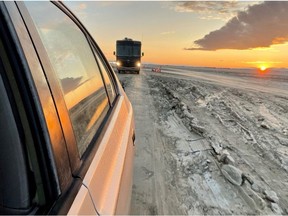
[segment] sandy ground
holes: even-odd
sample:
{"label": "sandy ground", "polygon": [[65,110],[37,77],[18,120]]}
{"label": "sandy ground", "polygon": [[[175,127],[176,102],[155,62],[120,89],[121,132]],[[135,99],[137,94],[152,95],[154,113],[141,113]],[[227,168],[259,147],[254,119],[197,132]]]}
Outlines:
{"label": "sandy ground", "polygon": [[288,214],[288,82],[285,76],[280,78],[250,76],[245,73],[228,73],[192,71],[186,68],[182,69],[170,67],[162,69],[163,73],[152,73],[150,69],[142,70],[140,75],[128,74],[117,74],[125,86],[125,90],[132,103],[135,113],[136,135],[136,151],[134,169],[134,181],[131,208],[131,214],[229,214]]}

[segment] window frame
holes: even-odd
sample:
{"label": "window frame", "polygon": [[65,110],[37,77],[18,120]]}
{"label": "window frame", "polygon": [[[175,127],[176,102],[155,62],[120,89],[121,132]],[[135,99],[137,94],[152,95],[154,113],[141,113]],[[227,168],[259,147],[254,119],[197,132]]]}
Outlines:
{"label": "window frame", "polygon": [[[42,182],[47,181],[43,186],[44,190],[45,202],[40,208],[36,207],[32,213],[47,213],[60,193],[60,187],[59,180],[56,169],[56,163],[51,144],[53,141],[48,136],[48,132],[44,115],[31,71],[37,66],[38,61],[37,57],[33,58],[36,53],[33,48],[29,56],[27,56],[27,51],[34,47],[29,42],[29,37],[15,2],[0,2],[0,12],[1,16],[0,23],[3,31],[0,32],[9,61],[12,69],[13,83],[15,82],[11,97],[15,97],[15,91],[19,93],[21,99],[20,104],[22,111],[19,111],[19,107],[15,108],[21,117],[21,127],[28,132],[24,134],[29,137],[31,132],[32,149],[35,151],[37,159],[37,165],[39,165]],[[23,115],[26,120],[27,118],[27,123],[24,124]],[[37,64],[29,64],[32,62]]]}
{"label": "window frame", "polygon": [[[37,54],[39,61],[42,66],[47,82],[50,88],[51,95],[53,95],[54,100],[54,104],[56,108],[58,116],[61,126],[65,139],[66,146],[64,147],[67,149],[69,156],[70,166],[72,170],[72,173],[80,167],[80,158],[77,157],[78,153],[76,142],[74,138],[73,130],[69,115],[67,110],[64,98],[62,94],[60,85],[58,82],[56,75],[50,62],[44,46],[38,33],[35,25],[24,2],[15,2],[26,26],[26,28],[34,45],[35,51]],[[67,127],[62,127],[65,123]],[[68,122],[63,121],[67,118]]]}
{"label": "window frame", "polygon": [[[105,129],[109,124],[111,115],[112,115],[115,106],[119,100],[120,91],[112,69],[102,52],[97,44],[82,24],[62,2],[48,2],[56,7],[73,22],[74,22],[85,37],[88,43],[101,75],[109,103],[109,109],[93,138],[81,158],[79,154],[73,129],[68,110],[65,103],[64,97],[62,93],[61,88],[50,61],[36,27],[24,3],[22,2],[15,2],[22,16],[35,47],[35,51],[37,52],[39,60],[42,65],[47,81],[50,86],[51,93],[55,98],[54,100],[57,111],[66,143],[66,147],[68,152],[72,175],[76,176],[83,177],[88,169],[94,155],[95,155],[105,131]],[[114,100],[111,104],[108,94],[106,84],[100,67],[94,52],[98,54],[104,66],[107,70],[107,72],[116,95]],[[63,124],[66,127],[62,127]]]}
{"label": "window frame", "polygon": [[[109,101],[111,107],[113,107],[119,95],[119,88],[117,88],[117,85],[115,79],[115,74],[113,74],[113,70],[108,61],[104,58],[103,57],[104,55],[97,45],[94,40],[92,40],[89,36],[89,40],[91,44],[93,54],[96,61],[102,77],[106,91]],[[103,73],[106,73],[110,81],[111,85],[111,86],[114,90],[115,94],[115,97],[113,101],[111,101],[111,99],[109,95],[105,79]],[[104,67],[105,71],[102,71],[100,64],[101,63],[102,63],[103,67]],[[99,61],[101,61],[99,64],[98,59],[99,57]]]}

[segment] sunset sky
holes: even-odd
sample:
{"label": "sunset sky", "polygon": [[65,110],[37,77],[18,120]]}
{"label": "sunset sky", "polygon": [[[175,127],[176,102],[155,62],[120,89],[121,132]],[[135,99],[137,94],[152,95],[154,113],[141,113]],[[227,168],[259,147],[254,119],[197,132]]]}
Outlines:
{"label": "sunset sky", "polygon": [[114,55],[116,40],[122,39],[126,37],[142,41],[142,51],[146,54],[141,61],[147,63],[218,67],[283,67],[288,68],[288,2],[236,1],[215,2],[201,1],[178,2],[172,1],[96,1],[82,2],[70,1],[65,3],[77,16],[84,24],[95,39],[109,61],[116,60]]}

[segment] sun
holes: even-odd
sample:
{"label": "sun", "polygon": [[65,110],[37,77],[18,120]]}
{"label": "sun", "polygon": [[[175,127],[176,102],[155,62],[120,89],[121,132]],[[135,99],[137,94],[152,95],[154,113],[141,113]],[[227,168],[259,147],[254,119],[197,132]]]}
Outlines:
{"label": "sun", "polygon": [[263,65],[261,66],[260,67],[259,69],[263,72],[266,71],[267,67]]}
{"label": "sun", "polygon": [[264,74],[268,73],[269,69],[268,65],[266,64],[260,64],[262,65],[258,65],[258,73],[263,74]]}

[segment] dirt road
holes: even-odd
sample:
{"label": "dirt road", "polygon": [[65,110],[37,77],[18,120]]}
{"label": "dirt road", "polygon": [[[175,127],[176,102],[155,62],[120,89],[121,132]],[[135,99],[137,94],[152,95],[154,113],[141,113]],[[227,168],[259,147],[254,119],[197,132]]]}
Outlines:
{"label": "dirt road", "polygon": [[286,77],[277,79],[248,76],[241,74],[197,72],[175,68],[168,68],[161,73],[153,73],[148,70],[142,70],[140,75],[126,74],[117,75],[124,84],[126,92],[132,103],[135,113],[136,135],[136,151],[134,169],[134,180],[131,210],[131,214],[288,214],[288,94],[288,87]]}

